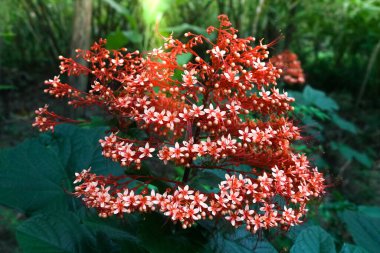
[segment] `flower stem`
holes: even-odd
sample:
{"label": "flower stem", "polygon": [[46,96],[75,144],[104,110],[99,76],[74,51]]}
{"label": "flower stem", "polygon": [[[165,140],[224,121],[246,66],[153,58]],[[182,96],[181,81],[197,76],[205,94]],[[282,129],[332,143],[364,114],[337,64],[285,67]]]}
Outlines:
{"label": "flower stem", "polygon": [[191,167],[190,169],[190,167],[186,167],[184,173],[182,180],[183,183],[186,183],[188,181],[190,174]]}

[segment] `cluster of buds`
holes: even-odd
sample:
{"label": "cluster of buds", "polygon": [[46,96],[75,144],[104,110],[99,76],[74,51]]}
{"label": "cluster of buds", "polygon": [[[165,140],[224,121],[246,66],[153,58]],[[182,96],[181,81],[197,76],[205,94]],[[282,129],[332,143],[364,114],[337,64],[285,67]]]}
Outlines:
{"label": "cluster of buds", "polygon": [[32,126],[39,128],[39,131],[43,132],[46,131],[54,131],[54,127],[59,124],[66,123],[81,123],[81,121],[68,118],[58,115],[55,113],[48,110],[48,105],[46,105],[34,111],[36,115],[35,120]]}
{"label": "cluster of buds", "polygon": [[[143,54],[137,51],[131,52],[124,48],[110,51],[105,48],[106,40],[101,40],[92,46],[90,50],[78,50],[78,55],[90,64],[86,67],[69,58],[60,57],[61,74],[74,75],[88,75],[92,77],[92,85],[88,92],[78,90],[60,81],[59,76],[47,82],[46,92],[56,97],[67,97],[73,107],[98,106],[118,121],[117,127],[112,128],[112,132],[100,140],[103,155],[133,170],[140,170],[144,160],[162,161],[168,170],[183,169],[182,180],[170,173],[158,177],[151,174],[143,175],[139,172],[116,177],[112,176],[95,175],[88,170],[76,174],[75,196],[80,197],[88,207],[96,209],[101,217],[136,212],[160,212],[186,228],[200,219],[224,218],[236,227],[243,225],[254,234],[257,230],[280,226],[286,228],[300,223],[307,210],[306,205],[311,198],[319,198],[324,192],[324,180],[322,174],[310,166],[306,156],[296,153],[291,146],[292,141],[301,139],[300,131],[286,115],[293,110],[291,103],[295,100],[276,88],[276,82],[282,71],[268,60],[268,46],[261,43],[254,45],[254,37],[239,38],[226,15],[219,15],[220,27],[208,27],[207,33],[217,32],[216,42],[210,40],[205,36],[186,32],[187,43],[182,42],[171,37],[166,38],[163,47]],[[206,170],[224,171],[225,180],[214,186],[212,193],[191,187],[199,171]],[[36,126],[43,130],[47,130],[68,119],[49,112],[44,108],[37,118]],[[149,190],[156,181],[164,182],[168,187],[163,193]],[[190,54],[193,58],[187,63],[179,66],[177,59],[181,54]],[[142,138],[130,137],[129,131],[133,126],[146,134]],[[41,120],[41,114],[50,115],[46,121]],[[205,52],[199,51],[208,46]],[[246,169],[239,169],[243,164]]]}
{"label": "cluster of buds", "polygon": [[295,53],[288,51],[290,50],[286,50],[281,53],[271,58],[270,61],[272,64],[278,68],[282,69],[283,71],[282,77],[284,82],[290,85],[294,85],[298,84],[301,85],[305,83],[305,78],[301,63],[298,59],[298,57]]}

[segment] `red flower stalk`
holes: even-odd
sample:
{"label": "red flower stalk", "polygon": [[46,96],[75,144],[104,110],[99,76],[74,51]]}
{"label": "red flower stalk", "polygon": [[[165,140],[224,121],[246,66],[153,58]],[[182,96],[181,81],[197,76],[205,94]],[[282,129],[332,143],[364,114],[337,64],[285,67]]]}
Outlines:
{"label": "red flower stalk", "polygon": [[[88,94],[60,82],[58,77],[47,83],[47,92],[57,97],[67,97],[72,106],[99,106],[119,121],[119,127],[100,141],[104,156],[131,168],[140,169],[143,160],[152,159],[161,160],[170,171],[172,163],[184,170],[181,182],[173,178],[138,175],[110,176],[95,175],[88,170],[76,174],[75,196],[80,197],[88,207],[96,208],[101,217],[116,215],[122,216],[126,213],[159,211],[176,222],[180,222],[185,229],[198,220],[215,217],[227,219],[234,227],[244,225],[253,233],[260,229],[280,226],[286,228],[300,223],[307,210],[306,203],[312,198],[320,197],[325,190],[323,175],[311,167],[305,155],[295,153],[290,145],[292,141],[300,139],[300,131],[286,115],[294,108],[290,105],[294,100],[274,87],[282,71],[266,60],[268,56],[268,45],[253,45],[254,37],[238,38],[237,33],[225,15],[219,15],[220,27],[208,27],[207,33],[218,32],[215,43],[202,35],[186,32],[187,42],[183,43],[170,36],[162,48],[155,49],[142,55],[138,51],[130,52],[125,49],[110,51],[104,48],[106,41],[102,39],[87,51],[78,50],[78,55],[90,63],[88,68],[77,63],[72,59],[61,57],[61,74],[76,75],[89,75],[95,78]],[[208,193],[190,188],[188,184],[197,171],[205,169],[225,171],[225,180],[219,183],[218,192]],[[132,124],[145,131],[147,136],[144,140],[127,138],[125,134]],[[158,180],[173,186],[162,193],[148,190],[148,184]],[[193,56],[193,60],[181,66],[177,62],[177,56],[188,52]],[[48,121],[46,126],[37,118],[36,126],[45,131],[55,125]],[[203,57],[197,52],[203,44],[209,48]],[[249,166],[249,170],[237,169],[241,165]]]}
{"label": "red flower stalk", "polygon": [[281,53],[271,58],[270,61],[274,66],[283,70],[282,77],[284,82],[290,85],[300,84],[301,85],[305,83],[305,79],[303,70],[301,64],[302,63],[298,60],[298,56],[294,53],[287,50],[286,50]]}

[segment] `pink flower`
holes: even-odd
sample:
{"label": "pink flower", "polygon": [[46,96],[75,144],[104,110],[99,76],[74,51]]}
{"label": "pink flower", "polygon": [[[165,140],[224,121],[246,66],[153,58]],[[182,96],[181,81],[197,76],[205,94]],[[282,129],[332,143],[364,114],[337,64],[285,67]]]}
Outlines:
{"label": "pink flower", "polygon": [[149,147],[149,143],[148,141],[145,145],[145,147],[140,147],[139,150],[141,153],[139,157],[140,159],[146,157],[152,157],[152,154],[151,153],[155,151],[155,148],[151,148]]}

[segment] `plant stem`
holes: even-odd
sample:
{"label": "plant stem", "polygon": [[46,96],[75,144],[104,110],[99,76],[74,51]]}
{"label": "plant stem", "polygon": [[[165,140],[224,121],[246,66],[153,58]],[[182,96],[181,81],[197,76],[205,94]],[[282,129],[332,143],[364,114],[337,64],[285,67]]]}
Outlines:
{"label": "plant stem", "polygon": [[186,183],[188,181],[190,174],[191,167],[190,169],[190,167],[186,167],[184,173],[182,180],[183,183]]}

